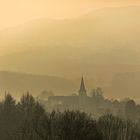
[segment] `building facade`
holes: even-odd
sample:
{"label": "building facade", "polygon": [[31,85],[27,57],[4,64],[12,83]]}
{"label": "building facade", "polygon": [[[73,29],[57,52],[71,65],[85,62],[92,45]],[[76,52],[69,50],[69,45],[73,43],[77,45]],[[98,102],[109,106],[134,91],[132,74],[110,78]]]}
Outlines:
{"label": "building facade", "polygon": [[48,98],[48,102],[49,108],[53,109],[51,110],[55,109],[55,110],[57,109],[61,111],[66,110],[77,110],[86,111],[87,106],[89,103],[89,99],[91,98],[87,96],[86,88],[85,86],[84,79],[82,76],[80,86],[78,93],[78,95],[66,96],[51,96]]}

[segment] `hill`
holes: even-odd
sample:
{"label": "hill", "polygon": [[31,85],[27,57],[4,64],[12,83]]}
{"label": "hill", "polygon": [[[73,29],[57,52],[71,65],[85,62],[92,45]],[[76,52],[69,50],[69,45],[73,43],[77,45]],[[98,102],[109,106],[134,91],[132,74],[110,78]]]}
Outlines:
{"label": "hill", "polygon": [[39,95],[43,90],[49,90],[53,92],[57,95],[62,94],[71,94],[76,90],[75,86],[72,81],[64,79],[64,78],[57,77],[53,76],[39,75],[28,74],[24,73],[10,72],[4,71],[0,71],[0,83],[1,95],[3,94],[4,96],[4,92],[7,91],[11,92],[13,96],[19,98],[22,94],[27,92],[28,91],[32,93],[35,96]]}
{"label": "hill", "polygon": [[107,91],[108,95],[110,95],[117,98],[124,97],[122,98],[129,97],[130,97],[140,102],[140,89],[139,85],[140,81],[140,72],[138,71],[139,72],[134,72],[120,73],[114,76],[111,82],[110,81],[110,86],[106,89],[106,93]]}
{"label": "hill", "polygon": [[61,77],[65,77],[74,81],[79,84],[79,77],[81,77],[82,72],[86,77],[88,85],[89,88],[93,88],[95,86],[107,86],[112,79],[117,73],[132,72],[137,70],[140,69],[140,57],[139,53],[132,50],[125,49],[119,48],[114,48],[109,50],[105,50],[89,48],[83,48],[85,47],[80,48],[70,47],[71,48],[59,47],[49,47],[45,48],[41,48],[17,53],[14,53],[0,57],[0,61],[1,69],[4,70],[16,71],[40,74],[56,75]]}
{"label": "hill", "polygon": [[[13,28],[5,30],[0,32],[0,43],[3,49],[3,51],[0,47],[1,52],[0,63],[0,70],[27,72],[37,74],[50,75],[54,75],[71,79],[76,83],[80,83],[76,81],[80,77],[83,72],[87,77],[87,82],[88,89],[98,86],[105,87],[109,87],[113,77],[119,73],[123,73],[139,71],[140,67],[140,18],[139,14],[140,12],[140,7],[123,7],[121,8],[114,8],[104,9],[98,10],[81,17],[73,19],[57,20],[52,20],[44,19],[33,21],[29,23]],[[124,83],[132,79],[124,79]],[[123,94],[127,96],[127,92]],[[133,89],[132,85],[130,89]]]}
{"label": "hill", "polygon": [[79,18],[60,20],[41,19],[24,24],[14,28],[10,28],[6,30],[0,31],[0,42],[4,49],[1,49],[3,52],[17,51],[28,49],[30,48],[54,46],[75,47],[83,47],[100,48],[104,49],[120,47],[131,48],[137,48],[140,44],[139,35],[140,37],[140,17],[139,15],[140,11],[140,7],[123,7],[119,8],[108,8],[104,9],[96,10],[84,16],[79,17]]}

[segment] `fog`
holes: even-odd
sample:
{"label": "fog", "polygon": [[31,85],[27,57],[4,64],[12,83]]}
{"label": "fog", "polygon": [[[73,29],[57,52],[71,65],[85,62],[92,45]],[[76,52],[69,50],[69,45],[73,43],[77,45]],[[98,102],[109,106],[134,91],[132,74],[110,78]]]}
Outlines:
{"label": "fog", "polygon": [[[89,91],[93,88],[98,86],[103,88],[107,97],[114,98],[125,98],[123,97],[139,98],[139,91],[140,55],[140,16],[139,18],[140,9],[138,1],[133,1],[113,2],[107,1],[103,2],[89,1],[71,1],[70,3],[66,3],[62,1],[59,3],[55,2],[55,4],[49,1],[42,1],[38,5],[39,1],[31,2],[24,1],[10,3],[8,0],[8,6],[3,1],[3,5],[9,9],[1,18],[0,45],[0,71],[9,71],[21,73],[28,73],[36,75],[44,75],[60,77],[71,80],[74,86],[71,88],[76,90],[78,86],[81,73],[85,75],[87,87]],[[44,2],[49,8],[45,10],[42,6]],[[1,8],[1,13],[5,12],[5,8]],[[1,88],[5,91],[6,84]],[[64,91],[68,94],[70,90],[68,89]],[[54,88],[49,88],[49,90],[57,90]],[[14,83],[12,90],[16,88]],[[45,89],[40,87],[39,87],[40,91]],[[17,90],[22,92],[27,89],[23,89],[23,91]],[[69,8],[67,8],[68,4],[69,4]],[[6,89],[10,91],[10,88]],[[32,3],[33,5],[31,10]]]}
{"label": "fog", "polygon": [[77,17],[84,14],[92,11],[93,10],[102,8],[107,7],[117,7],[133,5],[139,5],[140,3],[138,0],[112,0],[114,1],[108,0],[66,0],[68,1],[62,0],[29,0],[31,1],[27,0],[7,0],[3,1],[1,0],[0,3],[0,16],[1,20],[0,25],[0,29],[4,29],[4,28],[16,26],[20,24],[22,24],[35,19],[45,18],[45,17],[53,19],[63,18],[70,18]]}

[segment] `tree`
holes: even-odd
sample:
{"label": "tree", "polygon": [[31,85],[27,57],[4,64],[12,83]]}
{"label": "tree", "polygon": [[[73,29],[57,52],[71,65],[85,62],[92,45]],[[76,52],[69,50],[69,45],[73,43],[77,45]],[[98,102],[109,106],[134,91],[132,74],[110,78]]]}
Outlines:
{"label": "tree", "polygon": [[137,113],[136,104],[133,100],[129,100],[126,104],[125,109],[126,118],[130,120],[131,120],[135,121],[137,118]]}
{"label": "tree", "polygon": [[99,118],[98,123],[99,128],[101,131],[103,135],[104,140],[122,140],[122,135],[121,135],[123,132],[124,124],[123,120],[119,119],[121,118],[115,117],[113,115],[109,114],[104,116],[103,116]]}
{"label": "tree", "polygon": [[45,115],[45,111],[41,105],[37,102],[35,101],[34,97],[27,92],[27,94],[23,95],[20,101],[17,106],[18,106],[18,109],[20,113],[21,124],[19,128],[17,129],[16,134],[16,138],[19,140],[19,139],[24,140],[28,140],[32,139],[34,140],[38,139],[37,140],[41,137],[37,134],[36,130],[39,129],[40,129],[40,123],[43,115]]}
{"label": "tree", "polygon": [[59,131],[58,133],[59,139],[64,140],[95,140],[102,140],[102,136],[100,132],[99,132],[97,128],[96,121],[95,121],[88,115],[84,113],[80,113],[78,110],[77,112],[71,111],[66,111],[60,115],[59,125],[58,129]]}
{"label": "tree", "polygon": [[16,103],[12,96],[11,97],[10,93],[6,94],[5,95],[4,101],[1,104],[0,119],[0,131],[1,139],[6,140],[8,139],[8,136],[9,138],[18,126],[19,124],[18,111],[17,113]]}
{"label": "tree", "polygon": [[103,136],[103,140],[139,140],[140,138],[140,132],[138,128],[138,125],[134,123],[129,120],[124,120],[119,118],[112,115],[107,115],[100,117],[98,121],[98,125],[100,130],[101,130]]}

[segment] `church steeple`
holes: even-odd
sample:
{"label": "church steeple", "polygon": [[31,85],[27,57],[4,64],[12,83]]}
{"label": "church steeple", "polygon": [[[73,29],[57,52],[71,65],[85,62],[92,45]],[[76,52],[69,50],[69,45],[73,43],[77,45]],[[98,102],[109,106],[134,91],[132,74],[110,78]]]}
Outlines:
{"label": "church steeple", "polygon": [[85,96],[86,96],[86,90],[84,82],[84,79],[82,75],[82,77],[80,87],[79,92],[79,96],[82,96],[80,95]]}

